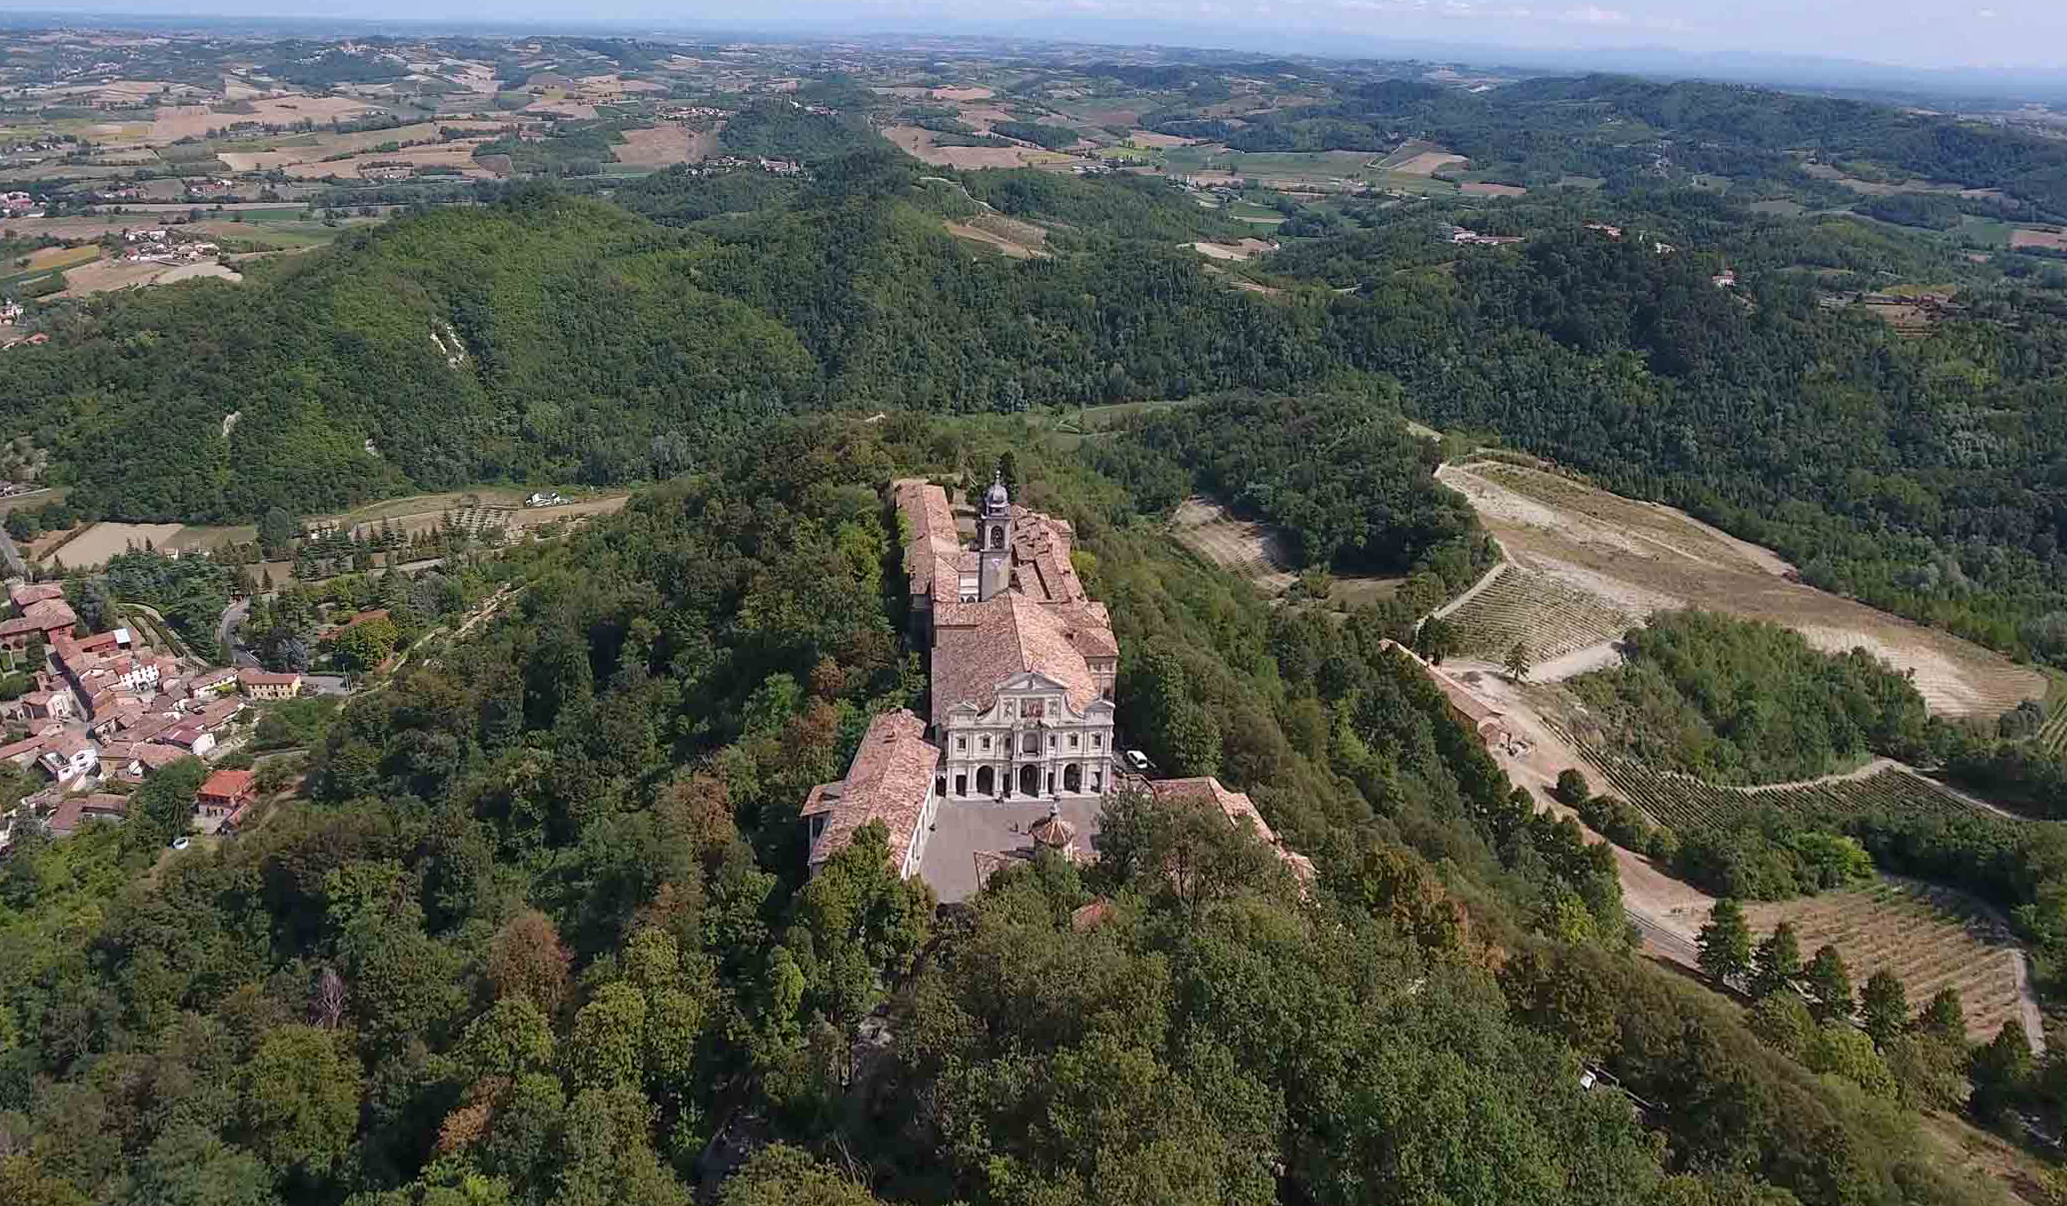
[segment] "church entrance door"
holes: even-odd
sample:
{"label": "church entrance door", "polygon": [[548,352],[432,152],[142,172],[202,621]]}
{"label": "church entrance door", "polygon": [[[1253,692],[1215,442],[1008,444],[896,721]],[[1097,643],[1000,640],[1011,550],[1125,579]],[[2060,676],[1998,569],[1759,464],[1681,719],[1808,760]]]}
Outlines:
{"label": "church entrance door", "polygon": [[1022,795],[1035,796],[1040,795],[1040,771],[1037,765],[1027,764],[1020,769],[1019,776],[1019,790]]}
{"label": "church entrance door", "polygon": [[976,775],[976,793],[981,796],[990,796],[995,794],[994,785],[995,778],[993,768],[988,766],[978,768]]}
{"label": "church entrance door", "polygon": [[1081,768],[1078,764],[1073,763],[1066,765],[1063,771],[1063,790],[1072,793],[1080,792],[1082,788],[1082,779]]}

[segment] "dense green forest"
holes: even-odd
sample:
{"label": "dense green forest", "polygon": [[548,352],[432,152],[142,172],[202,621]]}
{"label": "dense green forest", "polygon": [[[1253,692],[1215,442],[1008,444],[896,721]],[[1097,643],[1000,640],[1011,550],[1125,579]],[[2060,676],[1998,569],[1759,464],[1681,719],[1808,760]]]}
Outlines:
{"label": "dense green forest", "polygon": [[[334,510],[375,495],[488,480],[624,483],[661,478],[686,466],[678,451],[738,440],[773,416],[827,408],[898,406],[960,412],[1259,391],[1330,390],[1379,399],[1442,427],[1490,434],[1633,495],[1676,503],[1799,564],[1807,580],[2015,653],[2067,661],[2067,511],[2058,482],[2067,310],[2057,291],[1971,264],[1895,226],[1761,216],[1727,197],[1655,183],[1603,195],[1401,205],[1350,203],[1245,272],[1277,292],[1240,292],[1177,244],[1243,228],[1156,179],[988,170],[945,176],[887,149],[821,155],[809,179],[675,172],[596,189],[607,201],[518,188],[494,206],[421,214],[344,237],[331,252],[257,266],[240,289],[208,283],[116,296],[86,304],[46,347],[13,350],[1,409],[46,448],[88,514],[135,519],[224,520]],[[1959,281],[1959,300],[1911,337],[1844,300],[1892,274]],[[941,227],[987,207],[1045,228],[1050,256],[1020,261],[973,253]],[[1521,249],[1455,248],[1440,233],[1445,217],[1528,236]],[[775,128],[808,118],[845,123],[781,103],[767,110]],[[1318,531],[1326,561],[1357,542]],[[1627,238],[1583,228],[1593,216],[1621,223]],[[1710,281],[1726,265],[1739,274],[1734,289]]]}
{"label": "dense green forest", "polygon": [[[0,867],[0,1168],[10,1202],[680,1203],[727,1173],[733,1151],[761,1150],[720,1188],[722,1202],[1109,1203],[1457,1201],[1983,1203],[2000,1192],[1932,1166],[1878,1053],[1823,1076],[1755,1035],[1732,1007],[1630,954],[1613,859],[1516,793],[1411,662],[1382,648],[1405,619],[1268,608],[1245,585],[1174,550],[1139,499],[1011,418],[946,424],[903,413],[876,425],[835,418],[769,424],[755,449],[723,455],[560,544],[521,547],[489,566],[521,590],[500,620],[329,720],[311,764],[310,794],[216,852],[192,851],[145,877],[192,782],[154,779],[130,824],[24,849]],[[797,805],[809,785],[838,773],[870,712],[914,700],[918,666],[901,647],[895,532],[878,490],[892,475],[988,463],[1010,450],[1025,499],[1076,524],[1087,586],[1110,603],[1121,642],[1124,720],[1169,766],[1241,787],[1321,872],[1304,894],[1263,848],[1204,812],[1123,794],[1109,802],[1104,856],[1090,869],[1047,860],[998,876],[968,909],[936,917],[924,887],[896,879],[873,832],[806,881]],[[1611,1072],[1623,1089],[1580,1087],[1585,1066]],[[1073,925],[1078,907],[1103,898],[1102,922]]]}
{"label": "dense green forest", "polygon": [[1573,678],[1567,684],[1603,728],[1608,748],[1651,765],[1717,782],[1751,784],[1799,780],[1854,769],[1873,754],[1928,764],[1950,739],[1941,723],[1933,730],[1923,700],[1909,680],[1861,648],[1837,655],[1816,650],[1797,632],[1772,624],[1695,611],[1659,613],[1624,638],[1622,665]]}

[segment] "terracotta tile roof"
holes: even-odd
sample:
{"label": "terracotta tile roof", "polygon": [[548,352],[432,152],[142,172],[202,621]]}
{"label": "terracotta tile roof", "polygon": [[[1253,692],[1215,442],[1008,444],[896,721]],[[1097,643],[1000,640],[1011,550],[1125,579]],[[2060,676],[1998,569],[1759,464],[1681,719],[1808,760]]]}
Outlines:
{"label": "terracotta tile roof", "polygon": [[111,765],[125,765],[131,761],[139,762],[148,770],[156,770],[189,756],[186,752],[173,746],[138,741],[110,744],[102,750],[102,762]]}
{"label": "terracotta tile roof", "polygon": [[75,832],[87,813],[101,817],[126,817],[129,805],[126,797],[109,793],[96,793],[62,799],[46,823],[53,834],[65,835]]}
{"label": "terracotta tile roof", "polygon": [[301,675],[293,673],[273,673],[252,669],[243,669],[238,671],[236,676],[239,683],[252,686],[288,686],[299,682]]}
{"label": "terracotta tile roof", "polygon": [[1015,505],[1013,511],[1013,585],[1039,602],[1058,603],[1081,601],[1088,598],[1070,561],[1074,529],[1065,521]]}
{"label": "terracotta tile roof", "polygon": [[14,759],[39,754],[45,749],[46,739],[40,736],[34,736],[0,747],[0,759]]}
{"label": "terracotta tile roof", "polygon": [[[1083,646],[1088,637],[1072,621],[1087,618],[1080,609],[1043,606],[1017,591],[1009,591],[980,603],[960,604],[936,619],[936,636],[932,659],[932,714],[936,726],[942,725],[953,708],[966,702],[983,711],[995,700],[997,686],[1020,672],[1035,671],[1062,684],[1071,709],[1080,710],[1100,696],[1097,681],[1087,662]],[[1109,646],[1113,638],[1107,629],[1097,644]]]}
{"label": "terracotta tile roof", "polygon": [[18,585],[10,588],[9,593],[10,602],[18,612],[23,611],[31,604],[45,600],[62,600],[64,596],[64,588],[61,583],[48,582]]}
{"label": "terracotta tile roof", "polygon": [[1406,646],[1388,640],[1383,642],[1381,647],[1396,649],[1410,658],[1445,696],[1453,710],[1474,727],[1482,728],[1489,722],[1503,721],[1503,713],[1479,697],[1468,688],[1422,658]]}
{"label": "terracotta tile roof", "polygon": [[[960,549],[960,539],[952,511],[942,488],[919,479],[901,479],[891,483],[896,506],[906,522],[904,565],[912,595],[931,593],[936,599],[941,588],[940,557],[952,558]],[[951,574],[946,584],[951,594],[958,586]]]}
{"label": "terracotta tile roof", "polygon": [[1216,805],[1236,826],[1249,826],[1304,881],[1312,881],[1313,867],[1310,859],[1288,848],[1263,819],[1250,798],[1244,793],[1228,790],[1216,777],[1202,776],[1191,778],[1152,781],[1149,788],[1159,797],[1176,800],[1191,800]]}
{"label": "terracotta tile roof", "polygon": [[870,723],[844,779],[838,783],[818,785],[807,799],[804,809],[829,814],[810,852],[809,863],[815,867],[851,843],[855,832],[870,821],[882,821],[888,830],[891,859],[901,868],[929,794],[941,752],[923,740],[926,722],[908,710],[901,709],[878,716]]}
{"label": "terracotta tile roof", "polygon": [[255,776],[251,770],[220,769],[213,772],[198,790],[197,796],[225,800],[234,799],[246,793],[250,788]]}

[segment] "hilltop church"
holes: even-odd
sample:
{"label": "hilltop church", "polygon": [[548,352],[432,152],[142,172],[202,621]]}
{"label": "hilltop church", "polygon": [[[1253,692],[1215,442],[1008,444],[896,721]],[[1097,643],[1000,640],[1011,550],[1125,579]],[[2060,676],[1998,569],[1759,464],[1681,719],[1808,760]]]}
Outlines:
{"label": "hilltop church", "polygon": [[[1048,832],[1085,830],[1115,775],[1113,688],[1119,650],[1105,605],[1089,599],[1070,562],[1073,531],[1067,522],[1014,504],[1002,480],[993,483],[972,508],[973,538],[965,541],[943,487],[920,480],[898,480],[891,485],[891,499],[907,539],[904,550],[914,645],[926,652],[931,685],[928,717],[901,710],[874,719],[844,780],[815,787],[804,804],[814,867],[848,843],[861,826],[878,819],[890,830],[891,854],[903,875],[917,874],[942,808],[990,806],[982,821],[965,816],[965,836],[981,845],[986,823],[1000,844],[1018,839],[1038,820],[1072,814],[1078,822]],[[1088,858],[1088,851],[1065,844],[1065,854]],[[958,884],[936,884],[946,899]]]}
{"label": "hilltop church", "polygon": [[[1113,695],[1119,649],[1105,605],[1088,597],[1070,561],[1074,532],[1067,522],[1014,504],[1004,483],[996,480],[964,514],[973,532],[967,539],[942,487],[910,478],[891,483],[891,500],[904,533],[913,645],[927,653],[930,684],[928,716],[901,709],[873,719],[843,779],[813,787],[803,805],[814,871],[872,821],[886,826],[890,858],[903,877],[923,876],[944,903],[974,894],[995,869],[1045,847],[1077,861],[1091,860],[1102,801],[1118,774]],[[1250,828],[1308,881],[1312,866],[1272,834],[1248,797],[1208,777],[1150,784],[1158,794],[1218,808],[1234,824]]]}

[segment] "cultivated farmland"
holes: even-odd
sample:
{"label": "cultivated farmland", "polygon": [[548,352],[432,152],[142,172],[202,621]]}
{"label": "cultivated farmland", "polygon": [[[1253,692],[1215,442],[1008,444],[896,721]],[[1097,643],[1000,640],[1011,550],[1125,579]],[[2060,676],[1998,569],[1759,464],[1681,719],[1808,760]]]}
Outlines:
{"label": "cultivated farmland", "polygon": [[1524,643],[1535,663],[1546,662],[1572,652],[1619,638],[1641,622],[1641,614],[1570,582],[1539,571],[1508,567],[1482,590],[1447,616],[1457,635],[1456,653],[1497,661],[1518,642]]}
{"label": "cultivated farmland", "polygon": [[1284,537],[1275,525],[1238,518],[1223,505],[1200,496],[1184,500],[1173,513],[1172,524],[1178,540],[1212,562],[1246,577],[1267,594],[1275,594],[1289,587],[1296,579]]}
{"label": "cultivated farmland", "polygon": [[[1574,586],[1597,597],[1601,606],[1645,616],[1658,609],[1693,606],[1773,622],[1798,630],[1819,648],[1841,652],[1861,645],[1899,669],[1913,672],[1916,687],[1935,714],[1991,719],[2025,699],[2046,696],[2043,674],[1965,641],[1794,581],[1792,567],[1766,549],[1741,541],[1671,508],[1634,501],[1540,469],[1487,460],[1444,465],[1437,478],[1466,495],[1515,568],[1549,576],[1560,599]],[[1489,606],[1475,609],[1476,622],[1487,626],[1506,621],[1536,650],[1538,638],[1527,634],[1531,612],[1553,613],[1578,606],[1568,601],[1535,603],[1523,598],[1509,604],[1520,618],[1506,620]]]}
{"label": "cultivated farmland", "polygon": [[1912,1011],[1921,1009],[1937,991],[1948,987],[1959,990],[1972,1041],[1986,1041],[2011,1018],[2023,1020],[2029,1033],[2037,1033],[2035,1008],[2027,1009],[2022,957],[2003,925],[1973,900],[1953,890],[1885,877],[1862,889],[1827,892],[1782,903],[1748,905],[1745,911],[1756,938],[1762,938],[1782,920],[1792,922],[1804,953],[1830,943],[1843,955],[1855,984],[1861,984],[1876,971],[1888,969],[1903,979]]}
{"label": "cultivated farmland", "polygon": [[1572,742],[1613,791],[1636,806],[1658,824],[1682,833],[1727,826],[1759,808],[1812,813],[1819,817],[1836,818],[1869,810],[1914,816],[1952,818],[1971,817],[1982,809],[1916,773],[1884,761],[1876,761],[1851,777],[1832,777],[1805,784],[1749,788],[1718,785],[1690,776],[1655,769],[1607,753],[1582,742]]}

